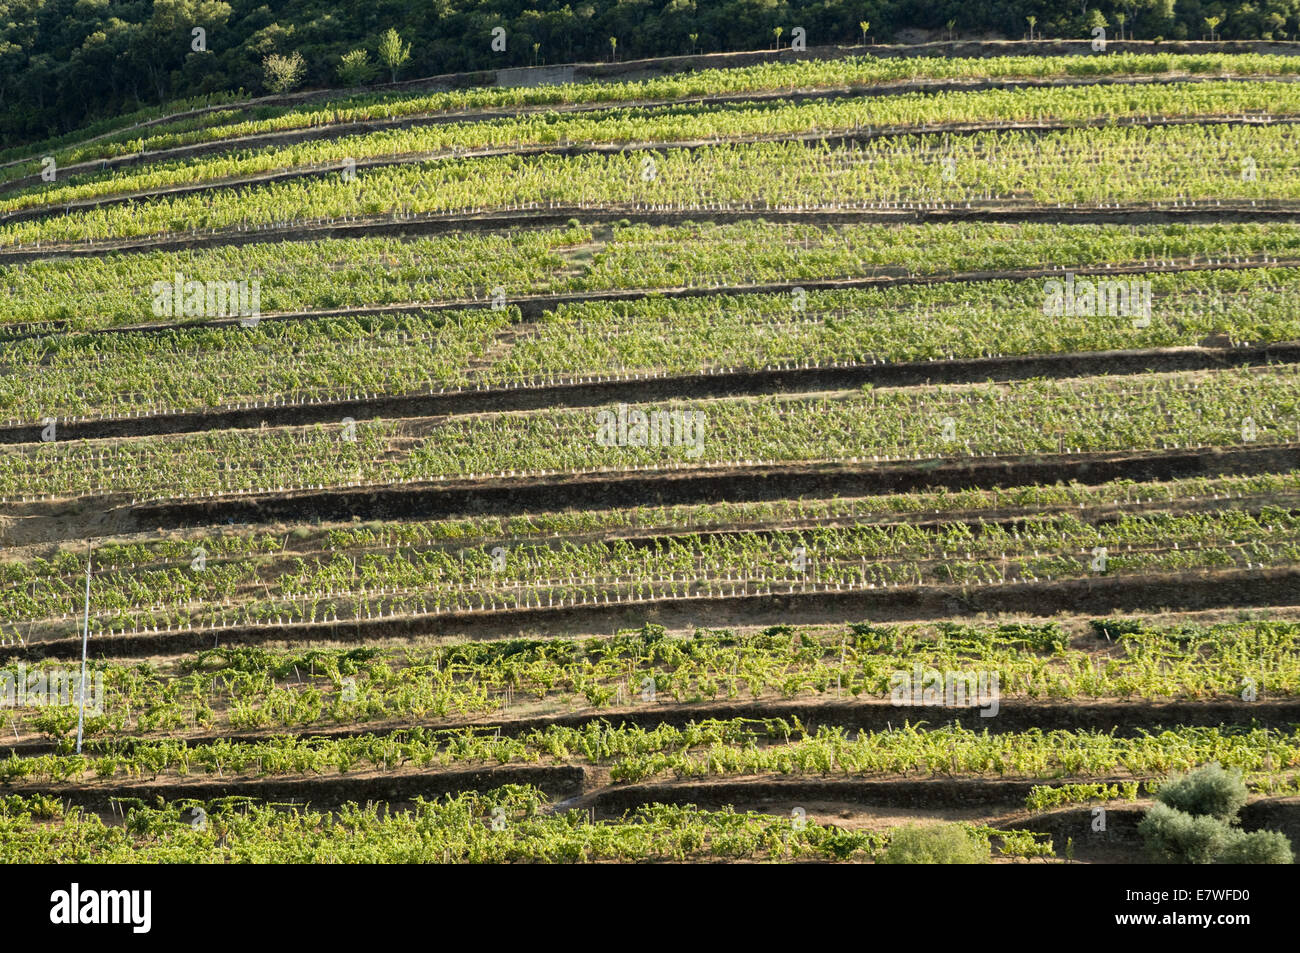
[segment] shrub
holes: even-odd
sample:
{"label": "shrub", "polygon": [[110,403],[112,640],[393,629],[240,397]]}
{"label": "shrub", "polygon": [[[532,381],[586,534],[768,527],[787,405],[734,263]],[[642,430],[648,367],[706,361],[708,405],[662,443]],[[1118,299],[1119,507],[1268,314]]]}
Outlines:
{"label": "shrub", "polygon": [[1212,763],[1162,784],[1155,797],[1170,808],[1195,816],[1210,816],[1225,821],[1232,821],[1247,801],[1247,789],[1239,770],[1226,771],[1217,763]]}
{"label": "shrub", "polygon": [[1247,833],[1238,832],[1216,859],[1217,864],[1294,864],[1293,853],[1289,839],[1279,831],[1261,831]]}
{"label": "shrub", "polygon": [[1285,864],[1294,863],[1290,841],[1283,833],[1275,831],[1243,832],[1231,825],[1237,824],[1237,814],[1248,798],[1240,770],[1226,771],[1216,762],[1162,784],[1156,794],[1158,801],[1139,824],[1138,829],[1149,851],[1160,859],[1174,863]]}
{"label": "shrub", "polygon": [[1036,857],[1051,857],[1055,856],[1053,841],[1049,836],[1029,831],[1007,831],[1000,834],[1001,842],[999,853],[1004,856],[1029,858]]}
{"label": "shrub", "polygon": [[1117,639],[1124,635],[1134,635],[1142,633],[1145,629],[1145,622],[1140,619],[1120,618],[1090,619],[1090,625],[1096,637],[1111,640]]}
{"label": "shrub", "polygon": [[1000,624],[995,633],[998,639],[1006,641],[1024,640],[1033,650],[1056,653],[1063,652],[1069,645],[1070,637],[1056,621],[1043,624],[1028,624],[1024,623]]}
{"label": "shrub", "polygon": [[368,52],[364,49],[355,49],[343,55],[339,64],[336,69],[336,73],[340,81],[346,86],[361,86],[372,80],[378,72],[378,67],[370,62]]}
{"label": "shrub", "polygon": [[870,848],[871,834],[837,829],[831,829],[816,845],[818,850],[828,857],[841,861],[847,861],[856,851]]}
{"label": "shrub", "polygon": [[285,93],[300,84],[305,75],[305,63],[300,53],[294,52],[286,56],[272,54],[263,59],[263,66],[266,88],[273,93]]}
{"label": "shrub", "polygon": [[976,864],[989,862],[988,849],[958,825],[943,824],[932,826],[906,826],[892,832],[888,846],[878,862],[884,864]]}
{"label": "shrub", "polygon": [[1148,850],[1157,858],[1168,863],[1208,864],[1214,862],[1239,833],[1235,831],[1223,820],[1210,816],[1193,816],[1159,802],[1149,810],[1138,826],[1138,830]]}

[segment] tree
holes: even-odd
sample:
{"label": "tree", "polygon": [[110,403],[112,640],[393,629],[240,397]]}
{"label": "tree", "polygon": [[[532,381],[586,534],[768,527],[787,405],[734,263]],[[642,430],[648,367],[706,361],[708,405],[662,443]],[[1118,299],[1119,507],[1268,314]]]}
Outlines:
{"label": "tree", "polygon": [[775,48],[780,49],[780,38],[784,31],[784,27],[778,26],[773,29],[773,33],[775,37]]}
{"label": "tree", "polygon": [[0,38],[0,67],[0,104],[4,104],[5,94],[9,89],[18,87],[19,70],[26,57],[21,46]]}
{"label": "tree", "polygon": [[946,26],[949,42],[951,42],[953,38],[953,33],[955,28],[956,20],[954,19],[947,20]]}
{"label": "tree", "polygon": [[867,36],[870,25],[869,21],[864,20],[859,22],[863,43],[865,46],[867,42]]}
{"label": "tree", "polygon": [[1156,796],[1157,800],[1171,808],[1193,816],[1211,816],[1226,821],[1233,819],[1247,802],[1248,791],[1240,769],[1225,770],[1217,763],[1211,763],[1186,774],[1170,778],[1160,786]]}
{"label": "tree", "polygon": [[1156,802],[1137,826],[1148,850],[1156,859],[1171,863],[1200,864],[1292,864],[1293,856],[1289,840],[1283,833],[1274,831],[1243,832],[1239,827],[1238,813],[1248,800],[1248,790],[1239,769],[1226,771],[1217,763],[1211,763],[1186,774],[1168,779],[1156,792]]}
{"label": "tree", "polygon": [[611,50],[611,61],[616,60],[617,41],[616,37],[611,36],[609,39],[609,43]]}
{"label": "tree", "polygon": [[300,53],[295,51],[289,55],[271,54],[263,60],[264,81],[268,90],[276,94],[287,92],[300,84],[305,74],[305,64]]}
{"label": "tree", "polygon": [[1233,831],[1226,822],[1210,816],[1194,816],[1171,808],[1158,802],[1147,812],[1137,827],[1148,851],[1157,859],[1166,863],[1209,864],[1228,847],[1232,840]]}
{"label": "tree", "polygon": [[1127,18],[1126,14],[1122,12],[1115,13],[1117,23],[1119,28],[1119,39],[1122,40],[1124,35],[1124,28]]}
{"label": "tree", "polygon": [[378,56],[381,63],[390,70],[391,81],[396,83],[399,67],[410,59],[410,45],[403,42],[396,29],[391,28],[381,36],[378,48]]}
{"label": "tree", "polygon": [[1210,30],[1210,35],[1211,41],[1215,41],[1216,37],[1215,31],[1222,21],[1222,17],[1218,16],[1212,16],[1204,18],[1204,21]]}
{"label": "tree", "polygon": [[1037,21],[1037,17],[1032,15],[1025,18],[1029,26],[1029,38],[1032,42],[1034,38],[1034,32]]}
{"label": "tree", "polygon": [[346,86],[359,86],[367,83],[374,78],[378,70],[377,66],[369,60],[369,53],[364,49],[357,49],[343,55],[336,71],[339,80]]}
{"label": "tree", "polygon": [[692,33],[688,35],[691,45],[691,53],[693,54],[697,52],[697,48],[699,36],[699,33]]}

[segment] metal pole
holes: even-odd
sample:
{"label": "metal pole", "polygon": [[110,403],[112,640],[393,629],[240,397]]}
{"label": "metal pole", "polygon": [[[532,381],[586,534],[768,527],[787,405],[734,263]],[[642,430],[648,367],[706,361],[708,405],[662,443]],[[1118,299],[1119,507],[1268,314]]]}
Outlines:
{"label": "metal pole", "polygon": [[89,623],[89,608],[91,577],[91,564],[93,557],[93,546],[88,552],[85,598],[85,618],[83,632],[83,647],[81,663],[81,675],[78,693],[78,721],[76,745],[76,753],[80,756],[82,749],[84,718],[84,709]]}

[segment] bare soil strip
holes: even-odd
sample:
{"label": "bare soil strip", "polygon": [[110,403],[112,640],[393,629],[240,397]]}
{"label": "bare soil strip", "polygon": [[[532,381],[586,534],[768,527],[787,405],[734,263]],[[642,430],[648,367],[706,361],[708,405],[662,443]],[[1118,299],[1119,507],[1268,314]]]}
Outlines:
{"label": "bare soil strip", "polygon": [[[918,274],[908,274],[902,268],[862,277],[826,277],[712,286],[674,286],[603,289],[557,293],[522,294],[507,301],[520,311],[522,321],[536,321],[560,306],[593,302],[636,302],[650,297],[680,299],[789,293],[796,287],[809,291],[851,290],[861,288],[925,286],[1058,278],[1067,272],[1079,277],[1113,277],[1117,275],[1160,274],[1300,267],[1300,257],[1235,260],[1198,261],[1193,259],[1119,263],[1104,266],[1082,265],[1068,269],[1040,267]],[[410,315],[491,308],[491,300],[466,298],[434,301],[261,314],[257,322],[272,322]],[[187,328],[236,328],[241,318],[115,325],[73,332],[64,320],[31,323],[0,324],[0,342],[69,333],[98,335],[111,334],[160,333]],[[1300,208],[1295,216],[1300,222]]]}
{"label": "bare soil strip", "polygon": [[[839,803],[857,811],[863,808],[948,809],[975,808],[1006,817],[999,827],[1049,833],[1061,848],[1067,836],[1081,842],[1132,845],[1145,805],[1122,801],[1106,802],[1107,832],[1090,839],[1092,806],[1076,806],[1031,816],[1023,806],[1034,787],[1054,782],[1033,779],[774,776],[738,777],[703,780],[671,780],[632,784],[610,784],[603,770],[578,766],[525,765],[477,770],[396,770],[315,777],[243,777],[223,779],[141,781],[12,786],[14,792],[28,797],[43,795],[94,810],[108,811],[115,804],[137,800],[153,803],[155,799],[211,801],[231,796],[326,809],[346,802],[383,801],[394,804],[466,791],[487,791],[505,784],[532,784],[556,802],[554,810],[586,809],[601,819],[615,819],[646,804],[694,805],[704,809],[732,809],[789,816],[796,806]],[[1256,797],[1240,813],[1244,830],[1275,829],[1294,837],[1300,832],[1300,797]],[[1087,778],[1089,782],[1113,784],[1128,778]]]}
{"label": "bare soil strip", "polygon": [[[129,511],[140,530],[229,523],[362,519],[445,518],[468,513],[518,513],[543,510],[610,508],[810,497],[865,496],[944,488],[961,489],[1039,485],[1075,481],[1092,486],[1120,479],[1168,481],[1190,477],[1286,472],[1300,465],[1300,446],[1286,446],[1040,455],[1033,457],[935,459],[921,462],[800,464],[616,475],[585,474],[450,481],[435,484],[367,487],[143,504]],[[56,504],[45,504],[50,515],[60,511]]]}
{"label": "bare soil strip", "polygon": [[[1169,499],[1133,499],[1130,490],[1126,499],[1079,506],[1045,503],[1016,506],[969,508],[939,512],[846,512],[817,517],[807,515],[724,521],[702,525],[680,526],[665,522],[613,527],[554,535],[529,535],[519,538],[499,533],[425,541],[419,546],[381,545],[348,547],[350,552],[388,555],[404,549],[421,552],[440,551],[458,555],[468,546],[481,547],[520,542],[555,549],[568,545],[616,543],[640,550],[661,547],[666,541],[686,536],[703,539],[744,535],[762,539],[774,538],[775,534],[857,526],[908,526],[937,533],[959,525],[977,539],[993,528],[1033,533],[1039,521],[1065,514],[1100,528],[1140,515],[1238,512],[1259,517],[1263,507],[1278,509],[1293,517],[1300,514],[1300,496],[1295,491],[1220,498],[1186,496]],[[284,548],[269,557],[262,567],[267,573],[293,559],[328,559],[333,550],[322,545],[323,531],[303,547],[287,541]],[[40,543],[32,549],[17,545],[9,550],[9,556],[28,559],[48,556]],[[134,570],[144,572],[170,569],[175,563],[162,560],[135,564]],[[66,583],[79,581],[81,573],[74,571],[52,575]],[[208,565],[223,565],[230,557],[209,558]],[[351,523],[329,523],[324,528],[346,528]],[[871,498],[860,498],[857,503],[862,506]]]}
{"label": "bare soil strip", "polygon": [[126,494],[8,504],[0,532],[11,546],[173,529],[241,524],[246,528],[266,523],[343,522],[354,520],[444,519],[471,514],[503,515],[573,509],[604,509],[675,504],[842,497],[856,498],[943,488],[958,490],[1078,482],[1090,486],[1117,480],[1168,481],[1190,477],[1282,473],[1300,467],[1300,445],[1041,455],[1037,457],[987,457],[926,461],[735,466],[618,474],[572,473],[540,477],[520,476],[204,498],[133,505]]}
{"label": "bare soil strip", "polygon": [[[150,733],[122,742],[128,749],[134,741],[181,740],[192,746],[223,742],[246,743],[265,741],[291,732],[297,738],[340,739],[364,736],[385,736],[413,728],[490,730],[512,737],[554,726],[576,728],[599,722],[652,729],[660,724],[681,727],[708,719],[794,719],[811,731],[824,726],[879,733],[907,723],[934,727],[956,723],[969,730],[994,734],[1030,730],[1092,730],[1102,725],[1122,736],[1179,725],[1283,726],[1300,723],[1300,698],[1261,699],[1249,703],[1239,699],[1156,701],[1035,700],[1003,693],[995,716],[983,717],[978,709],[938,705],[896,706],[887,699],[854,700],[851,696],[650,704],[635,707],[591,708],[548,715],[487,717],[350,723],[342,726],[291,726],[253,731]],[[24,756],[55,753],[58,745],[50,739],[0,742],[0,752]],[[90,738],[89,752],[96,752],[96,739]]]}
{"label": "bare soil strip", "polygon": [[1210,224],[1232,222],[1293,222],[1300,218],[1300,208],[1289,202],[1276,202],[1268,206],[1230,202],[1226,205],[1181,206],[1117,205],[1105,208],[1068,208],[1057,206],[1011,206],[990,208],[914,207],[879,209],[785,209],[781,208],[648,210],[635,207],[606,206],[596,209],[580,206],[540,205],[537,209],[400,218],[394,215],[308,226],[296,225],[251,230],[238,228],[211,234],[188,233],[180,236],[59,244],[38,248],[0,248],[0,264],[14,264],[64,258],[101,257],[118,254],[378,236],[440,235],[466,231],[502,231],[523,226],[533,228],[562,226],[573,218],[587,224],[619,220],[656,225],[745,222],[759,219],[776,224],[908,224],[938,222],[1032,222],[1094,224]]}
{"label": "bare soil strip", "polygon": [[[93,638],[90,645],[93,656],[105,658],[172,654],[234,644],[247,645],[268,642],[316,642],[364,643],[376,640],[445,636],[477,640],[536,636],[561,631],[577,636],[608,634],[654,622],[670,629],[690,629],[696,626],[763,626],[797,621],[801,624],[839,624],[867,619],[877,622],[919,621],[1027,612],[1040,617],[1067,614],[1107,615],[1149,609],[1189,611],[1228,607],[1263,607],[1291,605],[1300,582],[1300,568],[1268,568],[1090,577],[979,586],[900,586],[892,588],[841,590],[821,586],[780,593],[738,594],[705,597],[648,599],[611,603],[455,612],[331,622],[193,629]],[[75,658],[82,652],[80,636],[33,642],[9,652],[14,659]]]}
{"label": "bare soil strip", "polygon": [[[61,425],[61,440],[100,439],[337,422],[348,415],[356,419],[434,417],[682,399],[697,399],[857,389],[864,386],[889,387],[1118,375],[1300,363],[1300,341],[1248,347],[1188,347],[923,361],[629,378],[544,386],[495,387],[482,390],[290,404],[257,408],[153,415],[129,418],[70,421]],[[0,445],[40,442],[42,425],[0,427]]]}
{"label": "bare soil strip", "polygon": [[138,799],[151,804],[157,799],[210,801],[226,797],[250,797],[268,801],[327,807],[351,801],[399,802],[467,791],[488,791],[506,784],[532,784],[566,808],[595,809],[598,816],[617,817],[646,803],[693,804],[705,809],[736,805],[788,814],[792,807],[812,802],[841,801],[866,806],[946,807],[969,805],[1003,808],[1023,805],[1033,787],[1046,782],[1031,780],[943,779],[926,780],[759,776],[706,781],[670,781],[623,785],[602,783],[599,770],[577,766],[522,765],[471,771],[442,769],[371,771],[319,777],[287,776],[214,778],[177,780],[174,775],[154,781],[46,784],[13,784],[7,790],[26,797],[47,796],[92,809],[108,808],[111,802]]}
{"label": "bare soil strip", "polygon": [[599,815],[617,817],[646,803],[691,804],[707,810],[729,806],[788,815],[794,807],[816,802],[837,801],[863,806],[911,807],[918,808],[969,806],[1005,807],[1022,806],[1033,788],[1045,782],[1030,780],[946,779],[912,780],[894,778],[884,779],[766,776],[706,781],[674,781],[608,786],[595,790],[572,807],[594,807]]}
{"label": "bare soil strip", "polygon": [[100,783],[14,784],[6,789],[25,796],[42,795],[90,808],[108,808],[110,802],[138,799],[150,804],[160,797],[168,801],[190,799],[208,801],[231,796],[245,796],[275,802],[292,802],[317,806],[370,801],[400,802],[422,797],[427,799],[467,791],[487,792],[508,784],[533,785],[555,801],[580,795],[586,781],[583,767],[558,765],[521,765],[470,770],[417,770],[361,771],[322,777],[206,777],[202,780],[165,780],[126,782],[116,779]]}

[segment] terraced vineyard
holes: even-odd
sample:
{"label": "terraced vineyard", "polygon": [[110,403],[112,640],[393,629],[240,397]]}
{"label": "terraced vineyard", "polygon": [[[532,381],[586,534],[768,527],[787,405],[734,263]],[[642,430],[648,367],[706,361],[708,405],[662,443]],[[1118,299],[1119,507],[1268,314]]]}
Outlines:
{"label": "terraced vineyard", "polygon": [[965,59],[840,56],[553,86],[400,88],[257,105],[238,98],[46,144],[58,176],[44,180],[42,148],[6,152],[0,175],[0,857],[36,862],[581,862],[797,860],[897,863],[919,822],[951,824],[980,857],[1008,863],[1138,863],[1147,858],[1137,822],[1169,777],[1218,762],[1245,783],[1244,829],[1300,833],[1300,165],[1300,60],[1288,55],[1127,53]]}

